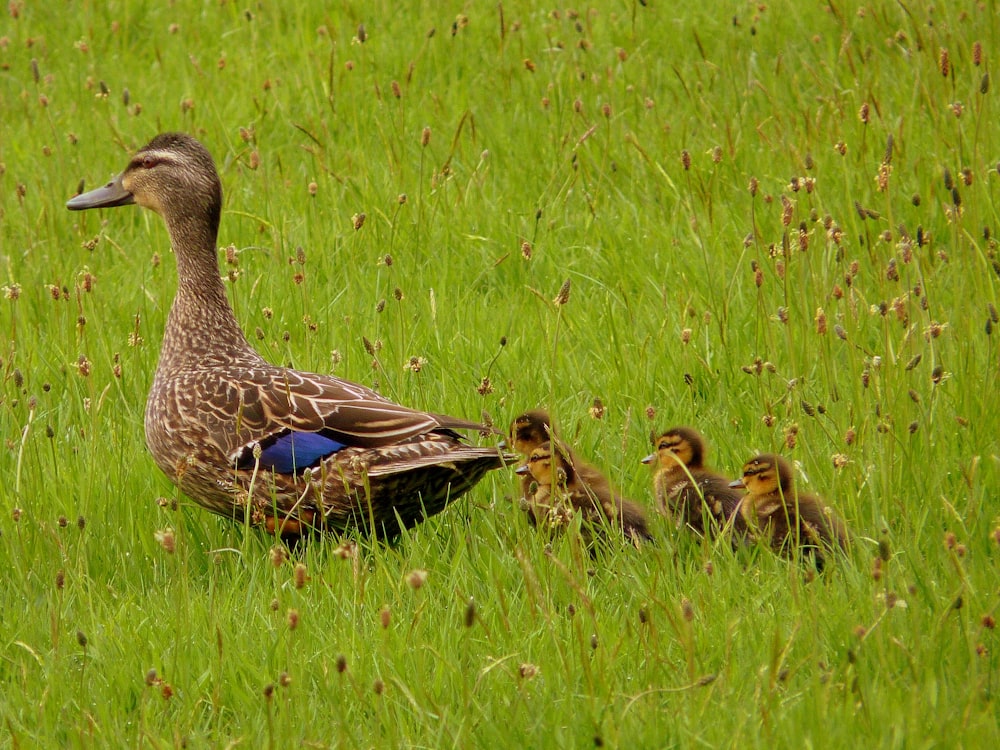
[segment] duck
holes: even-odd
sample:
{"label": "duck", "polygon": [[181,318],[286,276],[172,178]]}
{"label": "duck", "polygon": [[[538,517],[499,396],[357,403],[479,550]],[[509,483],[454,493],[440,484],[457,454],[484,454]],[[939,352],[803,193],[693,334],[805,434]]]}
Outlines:
{"label": "duck", "polygon": [[798,492],[794,482],[794,473],[791,463],[782,456],[774,454],[760,454],[747,461],[742,470],[742,477],[731,484],[733,488],[746,490],[746,495],[741,504],[741,513],[749,529],[775,551],[789,557],[795,549],[814,555],[816,567],[822,571],[828,553],[838,550],[847,552],[849,543],[848,530],[842,521],[827,508],[820,497]]}
{"label": "duck", "polygon": [[654,452],[644,457],[641,462],[655,466],[653,480],[654,494],[660,512],[672,519],[678,527],[685,526],[698,534],[714,536],[725,530],[731,531],[735,546],[743,541],[747,534],[746,524],[739,511],[744,494],[730,486],[732,480],[704,466],[705,440],[698,431],[691,427],[680,426],[670,428],[653,439]]}
{"label": "duck", "polygon": [[[597,468],[579,458],[565,443],[559,439],[548,412],[543,409],[533,409],[521,413],[512,420],[507,440],[502,444],[511,448],[522,456],[521,467],[527,466],[532,452],[544,443],[556,440],[572,465],[576,475],[581,481],[599,492],[609,496],[614,494],[609,481]],[[529,521],[534,526],[537,520],[532,507],[532,502],[537,484],[530,471],[520,472],[520,502],[527,512]]]}
{"label": "duck", "polygon": [[515,472],[521,476],[530,475],[534,485],[532,496],[529,501],[532,514],[539,524],[554,529],[568,525],[576,514],[580,514],[585,526],[585,538],[588,543],[593,541],[593,532],[606,528],[612,528],[626,540],[637,546],[652,539],[644,513],[638,505],[621,497],[613,491],[607,481],[594,485],[583,480],[574,465],[571,451],[557,439],[544,442],[534,449],[525,463],[516,468]]}
{"label": "duck", "polygon": [[220,277],[217,244],[222,205],[221,182],[212,156],[203,144],[185,133],[161,133],[136,152],[123,172],[102,187],[75,196],[65,205],[73,211],[136,205],[156,212],[164,220],[176,259],[179,284],[167,320],[158,363],[145,410],[145,439],[154,462],[182,492],[208,511],[293,539],[317,531],[357,531],[388,539],[439,511],[474,487],[487,473],[513,461],[495,446],[474,446],[465,441],[460,432],[491,430],[476,422],[401,406],[365,386],[335,377],[270,364],[249,343],[234,314]]}
{"label": "duck", "polygon": [[[554,435],[551,420],[547,411],[540,409],[524,411],[512,420],[505,444],[523,457],[517,468],[528,467],[528,460],[533,451],[546,442]],[[519,472],[520,480],[520,500],[528,512],[530,522],[534,524],[536,520],[529,504],[534,495],[534,481],[530,471]]]}

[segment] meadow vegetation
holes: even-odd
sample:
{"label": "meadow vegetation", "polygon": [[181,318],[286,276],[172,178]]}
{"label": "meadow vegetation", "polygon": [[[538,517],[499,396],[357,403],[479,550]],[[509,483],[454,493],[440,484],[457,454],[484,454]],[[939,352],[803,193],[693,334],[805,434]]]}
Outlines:
{"label": "meadow vegetation", "polygon": [[[994,3],[682,3],[596,0],[573,8],[526,3],[46,2],[11,0],[0,23],[0,746],[34,746],[821,747],[997,746],[1000,579],[1000,215],[1000,130],[994,62],[1000,59],[1000,12]],[[162,130],[185,130],[202,140],[217,159],[226,192],[219,257],[237,317],[266,358],[362,382],[405,404],[506,425],[519,411],[545,405],[561,421],[563,437],[649,511],[655,546],[605,546],[592,558],[571,534],[550,539],[527,524],[511,472],[497,472],[448,509],[389,544],[329,535],[289,551],[267,536],[200,511],[159,473],[143,445],[142,415],[176,278],[162,220],[135,207],[71,214],[64,201],[123,169],[131,152]],[[711,441],[709,463],[732,474],[756,451],[778,451],[797,462],[799,486],[823,496],[853,530],[853,551],[819,576],[764,549],[737,551],[681,533],[652,510],[649,433],[677,424],[695,424]]]}

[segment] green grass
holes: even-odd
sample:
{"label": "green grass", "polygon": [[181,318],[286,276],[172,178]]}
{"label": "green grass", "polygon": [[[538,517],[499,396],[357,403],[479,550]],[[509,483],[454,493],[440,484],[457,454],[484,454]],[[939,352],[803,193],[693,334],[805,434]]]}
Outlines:
{"label": "green grass", "polygon": [[[1000,744],[996,618],[1000,604],[1000,339],[997,248],[1000,141],[995,85],[1000,13],[992,2],[943,5],[697,4],[595,2],[576,13],[497,3],[336,3],[325,12],[279,3],[14,3],[0,24],[0,514],[0,741],[5,746],[549,746],[986,747]],[[329,537],[275,559],[271,539],[200,511],[160,475],[143,446],[142,414],[176,277],[160,218],[133,208],[71,215],[63,206],[82,178],[92,188],[125,166],[130,151],[166,129],[191,131],[215,154],[227,193],[219,244],[237,248],[230,293],[238,317],[267,358],[364,382],[409,405],[505,424],[520,410],[546,404],[561,420],[564,436],[630,496],[652,508],[645,456],[650,431],[690,422],[710,438],[712,464],[732,474],[754,451],[777,449],[799,462],[801,485],[824,496],[850,524],[856,540],[852,556],[818,579],[764,551],[737,555],[678,535],[663,518],[652,518],[657,547],[603,550],[592,560],[571,537],[547,544],[516,508],[514,477],[499,472],[454,506],[387,546]],[[884,190],[876,181],[891,136],[891,172]],[[550,303],[567,278],[572,291],[565,307]],[[403,368],[411,355],[427,358],[419,374]],[[407,583],[412,570],[428,571],[421,589]],[[875,575],[880,539],[889,558]],[[173,554],[158,541],[172,529]]]}

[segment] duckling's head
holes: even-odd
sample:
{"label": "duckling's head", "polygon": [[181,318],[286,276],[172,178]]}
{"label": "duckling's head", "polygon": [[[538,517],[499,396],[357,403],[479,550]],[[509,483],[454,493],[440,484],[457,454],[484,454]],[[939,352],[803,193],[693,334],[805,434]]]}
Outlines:
{"label": "duckling's head", "polygon": [[523,455],[528,456],[543,443],[550,440],[552,428],[548,413],[543,410],[530,410],[516,417],[511,424],[510,433],[510,447]]}
{"label": "duckling's head", "polygon": [[790,493],[793,487],[793,470],[791,464],[783,457],[773,454],[762,454],[753,458],[744,465],[741,480],[734,481],[731,486],[745,488],[750,495],[761,496],[779,492],[783,495]]}
{"label": "duckling's head", "polygon": [[574,473],[566,452],[563,447],[546,440],[530,452],[526,465],[518,468],[516,472],[520,474],[530,473],[533,479],[541,486],[550,486],[554,483],[565,484],[572,480]]}
{"label": "duckling's head", "polygon": [[173,217],[200,216],[207,215],[213,232],[217,232],[222,202],[221,183],[212,157],[202,144],[184,133],[165,133],[157,136],[135,154],[124,171],[105,186],[74,197],[66,205],[71,211],[136,204],[160,213],[170,223]]}
{"label": "duckling's head", "polygon": [[642,459],[643,463],[649,464],[658,460],[661,466],[667,469],[674,469],[680,464],[693,469],[703,467],[704,442],[700,434],[694,429],[687,427],[676,427],[668,430],[653,440],[655,452]]}

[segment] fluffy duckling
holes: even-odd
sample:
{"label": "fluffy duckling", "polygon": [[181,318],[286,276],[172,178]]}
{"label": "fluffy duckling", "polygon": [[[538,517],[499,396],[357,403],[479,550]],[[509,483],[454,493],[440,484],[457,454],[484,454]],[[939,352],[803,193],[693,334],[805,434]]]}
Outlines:
{"label": "fluffy duckling", "polygon": [[741,505],[741,513],[748,527],[769,541],[773,550],[789,555],[793,546],[814,552],[817,566],[821,571],[824,564],[824,552],[839,549],[846,551],[849,539],[845,525],[825,507],[820,498],[798,492],[794,485],[793,466],[780,455],[762,454],[753,458],[743,466],[742,479],[731,483],[734,488],[746,488],[747,494]]}
{"label": "fluffy duckling", "polygon": [[729,525],[736,541],[746,538],[747,526],[739,511],[743,494],[730,486],[730,480],[704,466],[705,445],[702,436],[691,427],[673,427],[652,441],[656,451],[642,459],[643,464],[659,463],[654,476],[654,492],[659,509],[679,526],[683,524],[700,534],[715,534]]}
{"label": "fluffy duckling", "polygon": [[[557,439],[555,431],[548,413],[543,409],[525,411],[511,422],[508,445],[524,457],[521,467],[527,467],[529,458],[534,450],[552,439]],[[568,447],[560,442],[561,447],[568,455],[578,477],[589,486],[599,488],[598,491],[613,494],[608,481],[596,468],[580,460],[569,451]],[[519,472],[521,498],[527,509],[529,520],[533,526],[537,521],[532,506],[532,502],[537,484],[529,471]]]}
{"label": "fluffy duckling", "polygon": [[[530,454],[543,443],[548,442],[552,434],[551,422],[548,413],[543,410],[530,410],[517,416],[512,422],[510,428],[508,446],[525,457],[519,467],[527,467]],[[535,519],[533,514],[530,510],[530,505],[534,492],[532,487],[535,483],[530,471],[517,472],[520,477],[521,498],[529,505],[529,518],[534,523]]]}
{"label": "fluffy duckling", "polygon": [[567,525],[578,512],[586,525],[595,528],[609,524],[634,544],[652,540],[643,511],[635,504],[622,498],[611,489],[607,480],[595,486],[583,480],[574,466],[571,453],[559,441],[546,441],[532,451],[526,463],[515,470],[521,476],[530,475],[534,486],[528,509],[541,524],[556,528]]}

